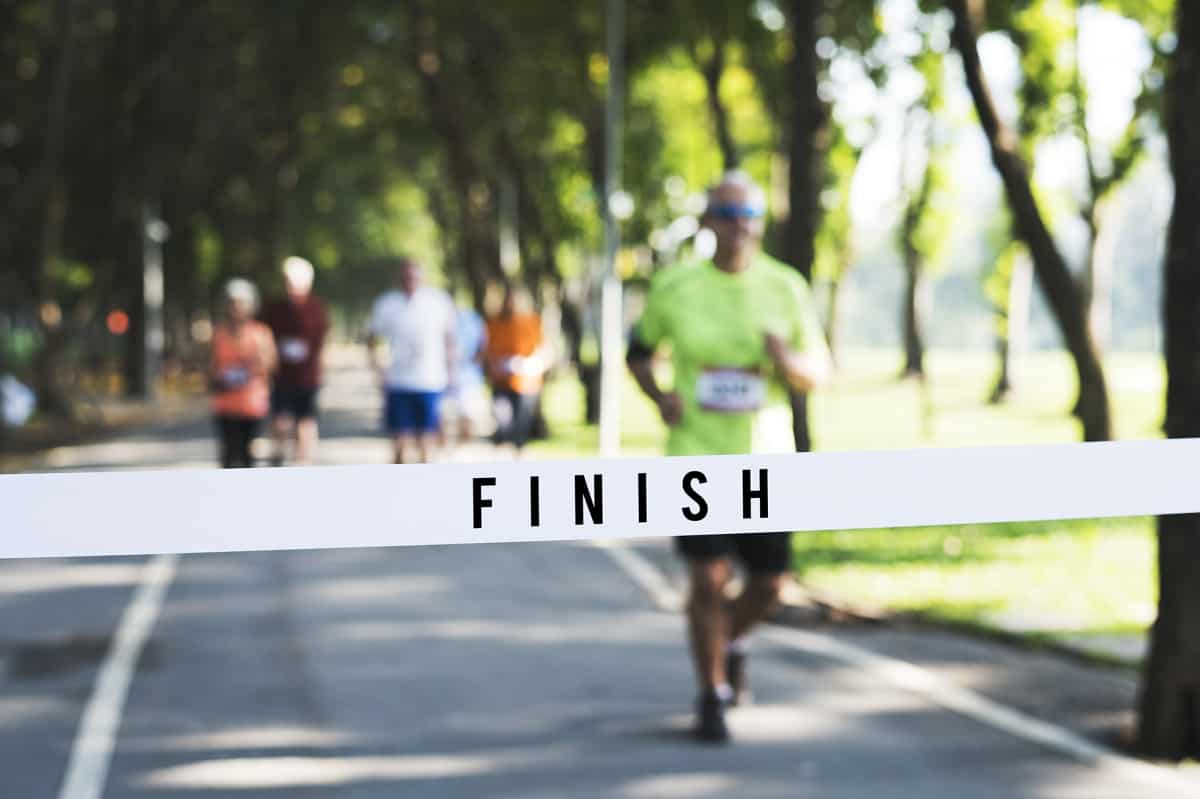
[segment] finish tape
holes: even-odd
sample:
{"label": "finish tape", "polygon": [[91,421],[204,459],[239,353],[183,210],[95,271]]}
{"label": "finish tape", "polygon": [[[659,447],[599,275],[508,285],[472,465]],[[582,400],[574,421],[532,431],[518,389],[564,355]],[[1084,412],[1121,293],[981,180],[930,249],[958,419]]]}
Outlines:
{"label": "finish tape", "polygon": [[7,475],[0,477],[0,558],[45,557],[433,545],[916,526],[1200,512],[1195,469],[1200,463],[1200,438],[1033,446],[622,459],[561,460],[395,466],[388,465]]}

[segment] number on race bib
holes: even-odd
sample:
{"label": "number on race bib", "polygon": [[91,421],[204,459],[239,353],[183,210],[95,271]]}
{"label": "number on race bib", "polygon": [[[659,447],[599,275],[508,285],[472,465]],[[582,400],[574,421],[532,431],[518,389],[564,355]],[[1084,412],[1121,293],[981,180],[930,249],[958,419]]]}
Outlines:
{"label": "number on race bib", "polygon": [[248,370],[240,367],[232,367],[224,370],[222,374],[222,379],[225,385],[229,388],[237,388],[247,383],[249,378]]}
{"label": "number on race bib", "polygon": [[700,407],[708,411],[724,413],[746,413],[758,410],[766,400],[766,383],[762,376],[752,371],[733,368],[711,368],[703,371],[698,379],[697,386],[697,400]]}
{"label": "number on race bib", "polygon": [[303,361],[307,357],[309,350],[307,342],[299,338],[283,338],[280,343],[280,354],[283,360],[292,363],[297,363]]}

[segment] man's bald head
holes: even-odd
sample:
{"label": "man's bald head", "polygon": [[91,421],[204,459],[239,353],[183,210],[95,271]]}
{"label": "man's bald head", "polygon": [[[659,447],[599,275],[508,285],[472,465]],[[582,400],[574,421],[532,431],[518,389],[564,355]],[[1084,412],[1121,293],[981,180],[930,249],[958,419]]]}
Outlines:
{"label": "man's bald head", "polygon": [[766,203],[766,192],[748,174],[741,170],[732,170],[724,173],[719,180],[708,189],[707,193],[706,216],[707,210],[731,202],[739,202],[748,207],[757,208],[760,213],[765,213]]}
{"label": "man's bald head", "polygon": [[422,284],[424,276],[424,269],[420,262],[409,256],[402,256],[396,260],[396,283],[406,294],[412,294]]}
{"label": "man's bald head", "polygon": [[712,230],[716,236],[717,248],[714,258],[716,265],[723,270],[734,272],[743,270],[756,252],[764,230],[764,221],[766,206],[766,195],[762,188],[742,171],[726,172],[709,191],[706,209],[702,219],[702,224]]}

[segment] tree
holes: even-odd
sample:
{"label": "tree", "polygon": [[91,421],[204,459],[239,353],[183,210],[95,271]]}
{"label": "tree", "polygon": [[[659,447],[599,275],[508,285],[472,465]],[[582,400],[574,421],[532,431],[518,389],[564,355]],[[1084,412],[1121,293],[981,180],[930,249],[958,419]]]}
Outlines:
{"label": "tree", "polygon": [[870,143],[871,138],[854,143],[848,138],[845,126],[836,122],[832,125],[832,141],[826,157],[825,186],[821,194],[822,223],[817,234],[813,271],[815,279],[826,282],[828,289],[824,318],[824,333],[835,365],[839,354],[839,311],[843,284],[855,261],[854,233],[851,215],[851,191],[862,153]]}
{"label": "tree", "polygon": [[[943,112],[943,60],[927,43],[925,48],[915,60],[915,66],[924,80],[924,89],[920,97],[907,109],[901,145],[900,195],[903,204],[898,232],[898,242],[905,274],[902,310],[902,336],[904,360],[901,370],[901,377],[925,377],[924,319],[928,304],[927,271],[938,261],[950,234],[950,220],[945,211],[943,198],[948,181],[943,163],[946,156],[945,136],[938,126],[937,115]],[[910,136],[916,135],[922,157],[915,159]],[[915,163],[921,163],[915,181],[911,174]]]}
{"label": "tree", "polygon": [[[1139,162],[1144,150],[1145,122],[1158,114],[1162,93],[1160,83],[1149,79],[1151,73],[1160,70],[1162,57],[1154,42],[1169,26],[1169,16],[1160,0],[1139,3],[1087,0],[1064,2],[1036,1],[1011,14],[1011,34],[1020,51],[1024,79],[1020,91],[1022,102],[1020,129],[1027,141],[1026,154],[1032,154],[1033,142],[1045,136],[1068,132],[1080,144],[1084,181],[1074,209],[1087,232],[1083,274],[1080,278],[1088,324],[1099,350],[1104,351],[1110,334],[1113,257],[1110,237],[1103,234],[1112,212],[1112,199]],[[1103,12],[1117,12],[1138,23],[1150,41],[1153,57],[1146,63],[1127,124],[1115,138],[1106,140],[1094,133],[1088,119],[1090,92],[1083,66],[1081,31],[1086,14],[1096,15]]]}
{"label": "tree", "polygon": [[32,263],[36,279],[36,293],[45,344],[40,354],[35,372],[35,385],[41,409],[65,416],[74,414],[59,384],[59,371],[64,332],[54,285],[53,270],[59,254],[65,207],[65,188],[61,173],[66,134],[67,110],[75,53],[75,0],[58,0],[54,5],[54,60],[48,73],[49,93],[40,162],[31,189],[35,207],[36,227]]}
{"label": "tree", "polygon": [[990,245],[987,250],[994,256],[994,264],[984,280],[984,292],[993,309],[998,367],[996,379],[988,396],[988,404],[999,404],[1006,401],[1020,383],[1020,379],[1016,356],[1027,349],[1027,343],[1032,274],[1026,249],[1019,240],[1013,240],[1010,234],[1011,226],[1007,214],[1002,214],[989,232]]}
{"label": "tree", "polygon": [[1075,414],[1080,419],[1084,439],[1088,441],[1109,440],[1112,436],[1112,423],[1106,382],[1098,351],[1088,326],[1082,294],[1046,224],[1033,191],[1028,168],[1019,151],[1016,137],[998,115],[985,79],[977,47],[977,18],[982,10],[983,0],[949,0],[948,4],[954,16],[952,40],[961,57],[967,84],[995,166],[1002,180],[1017,235],[1028,247],[1038,281],[1044,292],[1075,365],[1079,386]]}
{"label": "tree", "polygon": [[[1200,309],[1200,183],[1200,9],[1194,3],[1180,2],[1176,5],[1177,49],[1172,62],[1167,91],[1166,127],[1175,186],[1174,205],[1168,229],[1164,292],[1164,338],[1167,374],[1165,433],[1172,438],[1200,437]],[[1200,562],[1200,513],[1159,517],[1158,526],[1159,605],[1157,618],[1152,628],[1149,654],[1143,671],[1139,706],[1138,749],[1149,756],[1174,760],[1200,757],[1200,580],[1196,580],[1196,564]]]}
{"label": "tree", "polygon": [[[808,281],[812,281],[817,232],[820,216],[820,192],[824,182],[823,162],[827,144],[829,119],[828,108],[819,95],[819,68],[817,45],[821,5],[813,0],[791,0],[789,18],[792,46],[792,58],[789,66],[791,101],[788,127],[785,137],[789,162],[788,191],[789,213],[782,246],[784,260],[795,267]],[[806,394],[791,392],[795,450],[803,452],[813,449],[809,427]]]}

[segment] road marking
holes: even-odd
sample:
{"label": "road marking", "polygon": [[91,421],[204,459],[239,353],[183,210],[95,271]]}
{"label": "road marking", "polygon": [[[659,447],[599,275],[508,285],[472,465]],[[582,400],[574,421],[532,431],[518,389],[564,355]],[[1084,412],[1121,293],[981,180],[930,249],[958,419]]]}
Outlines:
{"label": "road marking", "polygon": [[[1110,773],[1162,789],[1180,792],[1180,796],[1196,796],[1200,783],[1188,779],[1171,769],[1126,756],[1062,727],[1001,704],[971,690],[954,684],[919,666],[840,641],[828,635],[770,624],[761,628],[759,634],[780,646],[802,651],[851,666],[893,686],[914,694],[944,708],[1006,733],[1044,747]],[[683,607],[682,596],[650,561],[621,540],[598,540],[591,543],[606,553],[661,609],[674,612]]]}
{"label": "road marking", "polygon": [[98,799],[102,796],[132,676],[145,644],[157,620],[168,588],[176,571],[178,555],[157,555],[146,562],[138,588],[122,616],[110,649],[101,666],[91,695],[83,712],[72,746],[63,782],[58,795],[59,799]]}

